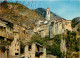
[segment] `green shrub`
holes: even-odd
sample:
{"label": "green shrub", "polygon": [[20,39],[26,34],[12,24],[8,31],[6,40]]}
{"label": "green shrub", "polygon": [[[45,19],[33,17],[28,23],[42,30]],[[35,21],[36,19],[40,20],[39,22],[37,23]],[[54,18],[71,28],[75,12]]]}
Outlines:
{"label": "green shrub", "polygon": [[76,45],[75,45],[74,49],[77,53],[79,51],[79,47]]}
{"label": "green shrub", "polygon": [[58,46],[54,44],[50,46],[48,44],[47,49],[47,53],[60,57],[62,56],[62,54],[60,50],[60,46]]}
{"label": "green shrub", "polygon": [[76,24],[76,21],[74,20],[72,20],[72,25],[71,23],[72,28],[74,28]]}
{"label": "green shrub", "polygon": [[[46,46],[47,50],[47,54],[50,54],[55,55],[59,57],[61,57],[62,53],[61,54],[60,48],[61,36],[60,35],[56,35],[54,38],[50,39],[49,37],[45,38],[41,38],[40,35],[36,34],[34,34],[31,39],[31,44],[33,42],[37,42],[42,45]],[[53,41],[55,42],[51,45],[48,44],[49,41]]]}
{"label": "green shrub", "polygon": [[5,1],[0,4],[6,9],[8,8],[7,2]]}
{"label": "green shrub", "polygon": [[6,50],[6,49],[4,45],[1,46],[1,50],[4,54]]}

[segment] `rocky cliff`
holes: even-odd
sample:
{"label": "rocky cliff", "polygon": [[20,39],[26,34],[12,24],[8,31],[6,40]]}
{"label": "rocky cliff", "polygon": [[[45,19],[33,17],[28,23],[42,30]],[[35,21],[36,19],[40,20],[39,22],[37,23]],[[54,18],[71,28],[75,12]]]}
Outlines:
{"label": "rocky cliff", "polygon": [[19,3],[11,3],[7,2],[3,2],[1,3],[0,4],[0,18],[5,19],[3,20],[8,20],[8,21],[22,25],[30,26],[31,28],[35,26],[34,23],[35,25],[35,20],[43,20],[43,17],[42,17],[35,13],[35,11],[30,10],[30,9],[23,5]]}

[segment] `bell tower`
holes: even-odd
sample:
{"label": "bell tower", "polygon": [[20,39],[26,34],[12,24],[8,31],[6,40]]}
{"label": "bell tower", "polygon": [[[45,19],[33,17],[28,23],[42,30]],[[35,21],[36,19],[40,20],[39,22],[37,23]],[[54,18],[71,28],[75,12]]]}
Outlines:
{"label": "bell tower", "polygon": [[46,13],[46,20],[50,20],[50,12],[49,8],[47,8]]}

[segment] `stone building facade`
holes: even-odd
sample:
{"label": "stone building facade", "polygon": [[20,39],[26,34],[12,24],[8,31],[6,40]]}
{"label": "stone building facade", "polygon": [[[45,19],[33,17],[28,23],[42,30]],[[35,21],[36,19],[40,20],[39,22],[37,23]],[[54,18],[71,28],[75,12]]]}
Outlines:
{"label": "stone building facade", "polygon": [[[20,25],[14,24],[8,21],[2,20],[2,19],[0,20],[0,39],[2,39],[2,40],[6,40],[7,42],[10,41],[11,43],[10,45],[8,45],[8,47],[7,47],[7,52],[6,53],[7,56],[6,56],[6,58],[20,58],[20,41],[23,41],[23,42],[25,44],[26,42],[29,42],[31,37],[30,36],[28,32],[29,30],[28,31],[26,27],[23,26],[20,26]],[[28,57],[32,57],[32,58],[39,58],[40,57],[40,58],[46,58],[46,48],[39,44],[38,43],[34,43],[30,45],[27,45],[25,46],[25,57],[28,58]],[[31,45],[31,49],[29,49]],[[1,42],[1,41],[0,42]],[[32,50],[31,50],[32,49]],[[2,57],[2,56],[1,57]]]}
{"label": "stone building facade", "polygon": [[30,44],[26,44],[25,49],[25,58],[46,58],[46,48],[43,46],[37,43],[34,43]]}
{"label": "stone building facade", "polygon": [[27,42],[29,42],[31,37],[30,36],[27,31],[28,31],[26,27],[18,25],[19,24],[14,24],[8,21],[4,20],[0,18],[0,45],[2,40],[4,41],[5,39],[6,42],[10,42],[10,45],[4,46],[7,47],[7,51],[8,49],[7,54],[8,55],[7,58],[20,58],[20,40],[24,42],[24,44]]}
{"label": "stone building facade", "polygon": [[20,41],[19,34],[18,32],[14,32],[14,40],[12,41],[10,46],[9,47],[9,55],[15,57],[15,56],[19,57],[20,55],[20,44],[19,39]]}

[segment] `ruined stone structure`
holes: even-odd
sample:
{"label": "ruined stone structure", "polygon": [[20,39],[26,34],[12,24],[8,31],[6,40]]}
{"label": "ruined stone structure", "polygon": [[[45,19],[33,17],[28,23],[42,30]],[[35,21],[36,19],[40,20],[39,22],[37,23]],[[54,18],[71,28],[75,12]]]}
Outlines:
{"label": "ruined stone structure", "polygon": [[0,44],[2,40],[4,40],[11,43],[9,44],[11,45],[9,45],[5,48],[8,49],[8,54],[6,55],[10,56],[7,58],[13,58],[11,57],[16,58],[20,58],[20,40],[21,40],[25,43],[30,41],[30,35],[26,32],[28,31],[26,27],[15,24],[12,23],[8,21],[1,19],[0,20]]}
{"label": "ruined stone structure", "polygon": [[28,42],[25,47],[25,58],[46,58],[46,48],[43,46],[37,43],[28,44]]}
{"label": "ruined stone structure", "polygon": [[[4,40],[11,43],[11,44],[7,46],[8,52],[7,50],[8,55],[7,53],[8,57],[7,55],[6,58],[20,58],[20,40],[24,42],[24,44],[27,42],[29,42],[31,37],[30,36],[28,33],[29,29],[28,31],[26,27],[15,24],[12,23],[8,21],[6,21],[2,19],[0,21],[0,39]],[[35,58],[40,58],[38,57],[42,58],[46,58],[46,48],[41,45],[37,43],[34,43],[30,45],[26,45],[25,48],[25,56],[26,58],[30,57]],[[31,50],[30,48],[31,45]],[[1,41],[0,40],[0,42],[1,42]]]}

